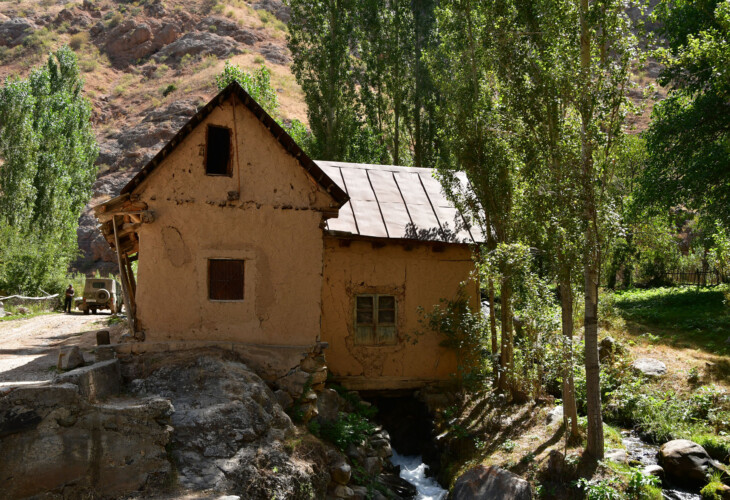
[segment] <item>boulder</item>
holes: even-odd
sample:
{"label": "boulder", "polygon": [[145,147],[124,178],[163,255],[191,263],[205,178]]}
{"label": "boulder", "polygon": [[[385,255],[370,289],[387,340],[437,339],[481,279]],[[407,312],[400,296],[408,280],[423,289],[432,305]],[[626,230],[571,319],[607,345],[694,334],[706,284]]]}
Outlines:
{"label": "boulder", "polygon": [[707,475],[715,469],[724,470],[722,464],[713,460],[702,446],[692,441],[681,439],[667,442],[660,447],[658,458],[659,463],[663,468],[667,476],[681,483],[698,485],[706,483]]}
{"label": "boulder", "polygon": [[354,497],[354,491],[350,488],[345,485],[339,484],[332,490],[332,497],[338,499],[342,499],[349,500]]}
{"label": "boulder", "polygon": [[288,23],[290,18],[290,8],[281,0],[261,0],[254,4],[253,7],[260,10],[265,10],[271,13],[278,19],[284,23]]}
{"label": "boulder", "polygon": [[614,461],[615,462],[624,464],[628,462],[628,456],[626,450],[622,449],[614,449],[606,451],[604,457],[605,459]]}
{"label": "boulder", "polygon": [[409,499],[417,497],[418,492],[415,486],[409,482],[395,474],[389,474],[382,474],[378,476],[377,480],[380,484],[385,486],[394,494],[395,498]]}
{"label": "boulder", "polygon": [[277,385],[282,389],[289,393],[294,399],[298,399],[302,395],[304,387],[308,382],[310,378],[309,374],[300,370],[297,368],[278,380],[277,381]]}
{"label": "boulder", "polygon": [[59,353],[57,367],[60,370],[72,370],[84,364],[84,359],[78,346],[71,346],[73,347],[62,348]]}
{"label": "boulder", "polygon": [[635,371],[639,372],[648,377],[659,377],[665,375],[667,371],[666,365],[661,361],[651,358],[639,358],[633,362],[631,366]]}
{"label": "boulder", "polygon": [[22,44],[26,37],[38,29],[38,26],[33,22],[28,19],[15,17],[1,23],[0,24],[0,46],[13,47]]}
{"label": "boulder", "polygon": [[366,500],[370,497],[369,496],[368,488],[364,486],[354,486],[350,489],[352,489],[354,494],[353,499],[354,500]]}
{"label": "boulder", "polygon": [[654,464],[652,465],[648,465],[644,467],[642,471],[644,475],[650,475],[659,477],[663,478],[665,474],[663,468],[658,465]]}
{"label": "boulder", "polygon": [[235,21],[221,16],[208,16],[198,24],[197,28],[202,31],[208,31],[213,32],[218,35],[230,37],[239,42],[249,45],[253,45],[258,42],[263,40],[264,36],[254,30],[240,27]]}
{"label": "boulder", "polygon": [[175,431],[171,438],[171,455],[177,466],[179,487],[195,491],[216,491],[222,494],[246,491],[245,498],[293,498],[297,491],[310,491],[313,498],[324,498],[329,480],[328,466],[322,462],[315,464],[291,457],[284,442],[294,434],[294,426],[265,382],[231,353],[198,350],[178,352],[165,359],[165,364],[143,379],[137,379],[131,383],[131,392],[141,397],[154,394],[169,398],[176,409],[170,420]]}
{"label": "boulder", "polygon": [[74,9],[63,8],[59,13],[53,23],[59,25],[63,23],[67,23],[68,29],[68,33],[73,34],[77,33],[91,26],[93,22],[92,18],[88,13]]}
{"label": "boulder", "polygon": [[214,55],[221,58],[241,53],[242,52],[237,43],[233,38],[208,32],[192,32],[186,34],[180,38],[161,49],[154,57],[159,62],[169,61],[178,62],[186,55],[197,56]]}
{"label": "boulder", "polygon": [[274,394],[277,401],[283,409],[288,409],[293,405],[294,401],[292,397],[285,391],[281,389],[274,391]]}
{"label": "boulder", "polygon": [[363,468],[368,476],[374,476],[378,475],[382,471],[383,463],[382,459],[376,456],[369,456],[363,460]]}
{"label": "boulder", "polygon": [[291,58],[288,53],[288,51],[285,47],[268,42],[262,45],[258,50],[265,59],[276,64],[284,65],[291,62]]}
{"label": "boulder", "polygon": [[337,419],[340,408],[340,397],[336,391],[332,389],[324,389],[319,395],[317,400],[318,416],[319,423],[332,422]]}
{"label": "boulder", "polygon": [[106,43],[104,48],[112,63],[122,67],[147,57],[158,51],[162,47],[175,41],[180,34],[180,27],[174,23],[163,24],[154,20],[147,23],[139,23],[132,18],[121,23],[106,34]]}
{"label": "boulder", "polygon": [[563,406],[561,405],[554,408],[548,413],[547,420],[547,425],[549,426],[553,425],[557,423],[562,424],[563,420],[564,414]]}
{"label": "boulder", "polygon": [[351,469],[350,465],[345,462],[341,462],[337,464],[330,468],[330,475],[333,481],[338,484],[345,485],[349,483],[351,476]]}
{"label": "boulder", "polygon": [[530,500],[532,496],[531,487],[526,480],[510,472],[495,466],[488,467],[481,465],[469,470],[460,476],[456,481],[449,495],[449,500],[489,500],[493,499],[510,500]]}

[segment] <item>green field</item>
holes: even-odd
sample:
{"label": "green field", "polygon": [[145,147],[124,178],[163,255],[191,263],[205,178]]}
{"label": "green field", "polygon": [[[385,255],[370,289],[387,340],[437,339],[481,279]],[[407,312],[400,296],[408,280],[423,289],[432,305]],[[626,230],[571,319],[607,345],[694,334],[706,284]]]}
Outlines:
{"label": "green field", "polygon": [[691,347],[718,354],[730,354],[730,345],[725,342],[730,336],[730,286],[722,285],[712,288],[680,287],[622,291],[614,293],[615,305],[625,319],[632,323],[631,327],[645,333],[657,336],[660,340],[673,345]]}

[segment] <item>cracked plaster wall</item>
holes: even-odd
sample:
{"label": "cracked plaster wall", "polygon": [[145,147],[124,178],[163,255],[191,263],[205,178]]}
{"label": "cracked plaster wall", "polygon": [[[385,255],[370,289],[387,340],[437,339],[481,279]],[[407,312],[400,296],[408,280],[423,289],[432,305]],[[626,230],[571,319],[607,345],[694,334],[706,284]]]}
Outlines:
{"label": "cracked plaster wall", "polygon": [[[321,225],[323,211],[330,210],[332,201],[249,110],[234,96],[209,114],[135,191],[156,215],[156,221],[139,228],[140,254],[138,273],[138,320],[149,341],[178,340],[218,340],[266,344],[301,345],[312,344],[319,338],[323,250]],[[208,299],[207,261],[212,258],[245,259],[244,298],[243,302],[213,302]],[[233,169],[232,177],[205,175],[204,159],[207,124],[230,127],[235,145],[231,152]]]}
{"label": "cracked plaster wall", "polygon": [[[428,311],[442,299],[456,298],[459,283],[468,280],[474,266],[469,248],[465,246],[447,245],[439,252],[434,252],[429,244],[413,244],[409,250],[400,244],[373,245],[366,241],[352,241],[349,246],[341,246],[339,240],[326,237],[324,276],[322,296],[322,340],[330,343],[326,353],[328,369],[348,387],[355,389],[394,389],[421,385],[430,381],[447,380],[456,372],[456,360],[453,352],[439,345],[443,337],[433,331],[416,337],[416,331],[424,329],[419,323],[418,306]],[[397,318],[398,344],[393,346],[357,346],[354,342],[354,319],[355,295],[363,293],[394,294],[397,300]],[[474,308],[478,303],[478,287],[472,280],[466,289],[472,296]]]}

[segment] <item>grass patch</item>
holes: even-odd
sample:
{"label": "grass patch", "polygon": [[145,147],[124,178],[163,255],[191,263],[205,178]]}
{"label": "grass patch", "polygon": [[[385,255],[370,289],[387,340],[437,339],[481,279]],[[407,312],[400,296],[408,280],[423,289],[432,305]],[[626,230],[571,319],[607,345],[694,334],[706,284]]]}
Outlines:
{"label": "grass patch", "polygon": [[727,298],[729,292],[727,285],[713,288],[667,287],[643,290],[631,290],[614,293],[614,305],[625,319],[632,321],[645,329],[651,329],[652,340],[672,345],[686,345],[715,354],[730,355],[730,347],[725,343],[730,327],[730,309]]}

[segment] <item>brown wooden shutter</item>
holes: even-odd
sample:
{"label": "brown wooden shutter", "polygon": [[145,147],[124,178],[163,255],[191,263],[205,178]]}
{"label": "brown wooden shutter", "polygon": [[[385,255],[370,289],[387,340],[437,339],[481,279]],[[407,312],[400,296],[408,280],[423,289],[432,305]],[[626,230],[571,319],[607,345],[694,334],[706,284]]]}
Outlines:
{"label": "brown wooden shutter", "polygon": [[209,262],[209,296],[210,300],[243,300],[244,296],[244,260],[236,260],[210,259]]}

